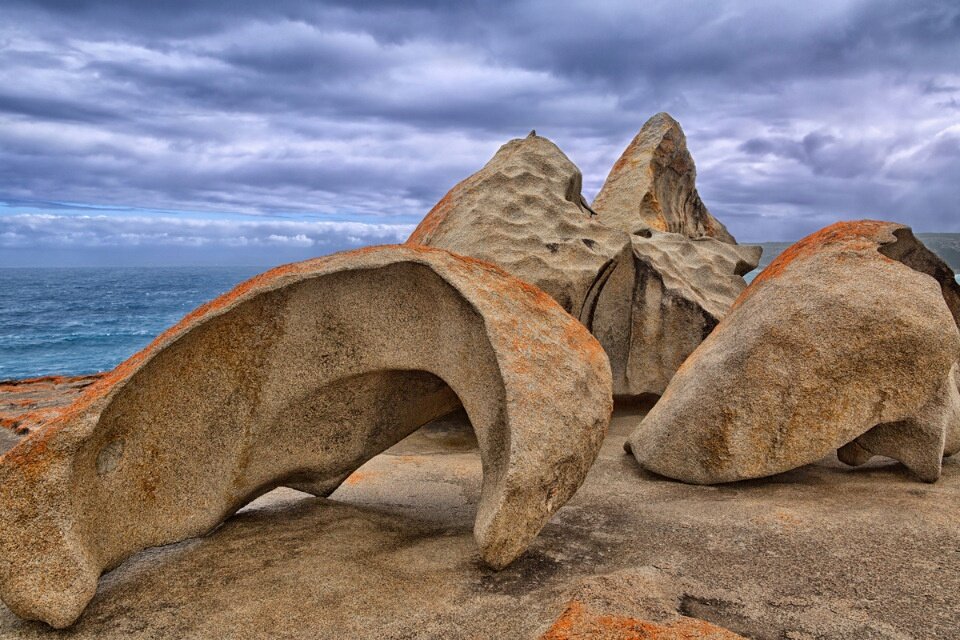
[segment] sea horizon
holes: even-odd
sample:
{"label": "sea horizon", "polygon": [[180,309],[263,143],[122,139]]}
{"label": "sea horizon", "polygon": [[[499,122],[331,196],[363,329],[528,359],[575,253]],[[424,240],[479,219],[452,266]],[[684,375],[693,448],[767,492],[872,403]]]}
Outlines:
{"label": "sea horizon", "polygon": [[[53,375],[72,376],[93,374],[110,370],[150,343],[155,337],[198,306],[228,291],[238,284],[277,265],[219,265],[91,266],[0,266],[0,380],[13,380]],[[956,271],[960,271],[960,233],[917,233],[919,237]],[[748,282],[792,242],[763,242],[764,254],[758,268],[746,276]]]}

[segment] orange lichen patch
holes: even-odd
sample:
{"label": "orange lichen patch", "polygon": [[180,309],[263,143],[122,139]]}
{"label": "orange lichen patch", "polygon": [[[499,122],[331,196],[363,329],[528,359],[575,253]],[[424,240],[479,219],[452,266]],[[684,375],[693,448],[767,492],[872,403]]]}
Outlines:
{"label": "orange lichen patch", "polygon": [[454,271],[470,276],[475,268],[504,279],[502,286],[488,290],[495,294],[502,292],[514,295],[516,289],[519,289],[529,297],[533,306],[551,310],[562,310],[558,303],[548,294],[538,287],[517,278],[497,265],[473,257],[456,254],[443,250],[420,245],[410,245],[403,248],[420,252],[440,253],[452,257],[447,267]]}
{"label": "orange lichen patch", "polygon": [[695,618],[682,617],[667,623],[655,623],[622,616],[600,614],[595,612],[577,600],[572,600],[564,612],[541,638],[541,640],[735,640],[744,640],[743,637],[730,631]]}
{"label": "orange lichen patch", "polygon": [[52,375],[21,379],[0,381],[0,393],[24,393],[36,389],[49,389],[57,387],[66,386],[81,388],[94,382],[105,374],[97,374],[73,376]]}
{"label": "orange lichen patch", "polygon": [[473,188],[474,184],[477,180],[476,175],[472,175],[459,182],[431,209],[406,241],[405,244],[423,244],[429,242],[436,231],[457,205],[463,193]]}
{"label": "orange lichen patch", "polygon": [[580,353],[590,354],[593,358],[606,357],[604,350],[598,341],[578,322],[570,322],[564,326],[564,338],[570,348]]}
{"label": "orange lichen patch", "polygon": [[[824,251],[841,248],[858,251],[876,249],[881,243],[884,232],[891,232],[897,225],[887,222],[871,220],[837,222],[806,237],[789,247],[767,266],[740,295],[731,308],[735,309],[744,301],[761,285],[780,276],[794,263]],[[878,259],[891,260],[877,251]]]}
{"label": "orange lichen patch", "polygon": [[716,219],[715,219],[710,216],[704,216],[699,219],[704,227],[704,232],[706,236],[714,237],[718,234],[719,230]]}
{"label": "orange lichen patch", "polygon": [[794,515],[790,513],[786,512],[782,510],[775,511],[775,516],[778,522],[788,526],[796,526],[802,523],[801,519]]}
{"label": "orange lichen patch", "polygon": [[411,464],[417,466],[421,466],[424,462],[424,457],[417,455],[399,455],[395,456],[391,456],[396,463],[406,465]]}
{"label": "orange lichen patch", "polygon": [[380,475],[380,473],[373,471],[367,471],[357,470],[344,481],[344,484],[352,486],[356,485]]}
{"label": "orange lichen patch", "polygon": [[661,210],[657,214],[654,218],[648,218],[644,221],[652,228],[659,231],[666,232],[670,232],[669,226],[664,217]]}
{"label": "orange lichen patch", "polygon": [[[653,152],[656,148],[653,143],[657,141],[657,138],[652,138],[650,134],[643,135],[643,130],[634,138],[615,163],[611,169],[609,175],[613,176],[623,171],[629,167],[631,170],[642,163],[649,163],[651,157]],[[664,142],[666,138],[666,131],[660,138],[658,146]]]}
{"label": "orange lichen patch", "polygon": [[635,150],[642,145],[636,138],[627,148],[611,168],[610,175],[618,174],[628,166],[633,167],[639,162]]}
{"label": "orange lichen patch", "polygon": [[47,408],[11,415],[0,416],[0,428],[5,428],[22,435],[29,433],[37,429],[44,424],[53,420],[61,414],[62,410],[57,408]]}
{"label": "orange lichen patch", "polygon": [[25,435],[33,432],[53,421],[88,387],[102,376],[99,374],[75,377],[57,376],[46,376],[27,379],[6,381],[0,385],[0,428],[8,429],[20,435]]}
{"label": "orange lichen patch", "polygon": [[47,453],[48,439],[42,439],[26,438],[19,445],[11,449],[0,457],[5,464],[14,464],[19,472],[29,483],[45,476],[47,471],[54,462],[55,457]]}
{"label": "orange lichen patch", "polygon": [[407,244],[422,244],[429,241],[436,230],[443,222],[454,208],[460,185],[457,185],[440,200],[428,213],[406,241]]}

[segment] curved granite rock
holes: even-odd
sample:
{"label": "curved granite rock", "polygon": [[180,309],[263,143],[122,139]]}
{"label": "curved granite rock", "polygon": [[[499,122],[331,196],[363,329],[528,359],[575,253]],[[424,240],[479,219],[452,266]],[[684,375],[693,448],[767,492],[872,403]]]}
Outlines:
{"label": "curved granite rock", "polygon": [[960,340],[956,313],[960,291],[949,268],[915,238],[908,227],[889,222],[861,221],[835,224],[793,245],[759,275],[721,323],[680,368],[661,399],[629,439],[626,447],[646,469],[690,483],[718,483],[772,475],[818,460],[837,448],[843,461],[858,465],[876,454],[898,459],[924,481],[939,478],[942,457],[960,450],[960,392],[958,388]]}
{"label": "curved granite rock", "polygon": [[736,244],[735,239],[720,222],[713,217],[703,203],[695,187],[696,171],[693,159],[687,148],[685,136],[678,122],[664,112],[655,115],[647,121],[614,165],[592,205],[602,223],[632,233],[644,228],[649,228],[682,234],[690,238],[712,237],[727,243]]}
{"label": "curved granite rock", "polygon": [[59,418],[26,439],[0,459],[0,596],[16,614],[62,627],[73,623],[93,596],[100,574],[139,550],[205,534],[254,497],[282,484],[325,496],[367,460],[462,402],[478,435],[484,478],[474,533],[484,560],[496,569],[507,565],[525,549],[549,518],[577,490],[599,450],[612,409],[609,364],[594,338],[544,293],[484,263],[425,248],[383,247],[341,254],[278,268],[247,282],[197,310],[92,387]]}

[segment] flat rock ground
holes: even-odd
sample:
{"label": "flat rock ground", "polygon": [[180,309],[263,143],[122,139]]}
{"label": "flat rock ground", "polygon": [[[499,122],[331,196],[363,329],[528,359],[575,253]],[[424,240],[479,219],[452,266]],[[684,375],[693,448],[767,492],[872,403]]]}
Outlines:
{"label": "flat rock ground", "polygon": [[480,485],[480,465],[469,424],[456,418],[427,426],[359,470],[326,501],[284,488],[258,499],[207,537],[142,552],[103,578],[97,595],[75,627],[59,633],[39,623],[19,621],[8,609],[0,609],[0,638],[517,638],[751,638],[774,639],[846,638],[960,638],[960,463],[947,460],[942,478],[935,484],[918,483],[898,464],[877,461],[862,469],[844,469],[834,458],[770,479],[713,487],[689,486],[647,474],[622,451],[622,442],[643,412],[619,408],[599,459],[579,493],[556,515],[523,558],[499,574],[482,566],[470,532]]}
{"label": "flat rock ground", "polygon": [[44,422],[56,416],[89,386],[99,378],[101,374],[94,374],[74,377],[52,376],[18,380],[0,380],[0,455],[12,447],[19,439]]}

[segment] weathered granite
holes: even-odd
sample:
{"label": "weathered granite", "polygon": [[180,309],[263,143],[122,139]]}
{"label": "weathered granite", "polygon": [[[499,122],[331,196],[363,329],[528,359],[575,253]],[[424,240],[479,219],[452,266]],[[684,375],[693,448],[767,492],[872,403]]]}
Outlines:
{"label": "weathered granite", "polygon": [[739,298],[734,308],[683,364],[659,402],[628,440],[628,448],[644,468],[669,477],[695,483],[715,483],[767,476],[799,467],[840,448],[840,460],[860,465],[876,454],[898,459],[923,480],[932,481],[940,477],[942,457],[960,451],[960,392],[958,388],[960,286],[945,263],[924,247],[905,226],[887,222],[863,221],[834,224],[793,245],[765,269]]}
{"label": "weathered granite", "polygon": [[602,223],[632,233],[647,228],[678,233],[690,238],[711,237],[735,245],[735,240],[722,223],[712,216],[702,201],[695,187],[696,173],[694,161],[686,145],[686,138],[678,122],[666,113],[662,112],[650,117],[614,165],[592,205]]}
{"label": "weathered granite", "polygon": [[496,264],[515,276],[544,290],[572,315],[579,316],[596,285],[615,260],[630,249],[629,235],[596,222],[581,193],[582,173],[552,141],[532,133],[525,138],[512,140],[502,146],[483,168],[454,186],[429,212],[407,240],[407,244],[431,246]]}
{"label": "weathered granite", "polygon": [[254,278],[197,310],[95,384],[65,412],[0,457],[0,597],[18,615],[62,627],[75,621],[96,591],[99,575],[140,550],[208,533],[249,501],[280,485],[320,495],[329,495],[359,466],[431,420],[463,405],[477,434],[485,479],[477,509],[475,537],[485,563],[502,569],[522,553],[550,517],[577,490],[599,450],[612,409],[609,362],[594,338],[544,293],[488,264],[421,247],[379,247],[288,265]]}
{"label": "weathered granite", "polygon": [[533,134],[506,143],[482,169],[455,186],[433,207],[406,243],[433,246],[498,264],[517,277],[544,289],[597,336],[610,358],[614,373],[614,394],[623,398],[660,394],[681,363],[718,322],[746,284],[741,276],[757,265],[760,247],[740,246],[705,236],[692,240],[683,235],[641,228],[636,235],[602,224],[581,196],[582,174],[553,142]]}

